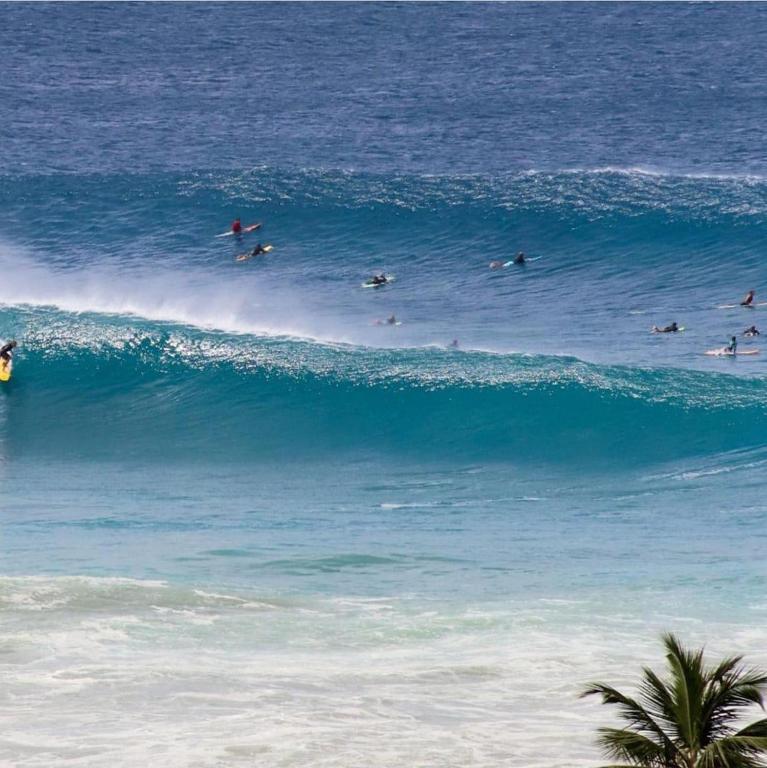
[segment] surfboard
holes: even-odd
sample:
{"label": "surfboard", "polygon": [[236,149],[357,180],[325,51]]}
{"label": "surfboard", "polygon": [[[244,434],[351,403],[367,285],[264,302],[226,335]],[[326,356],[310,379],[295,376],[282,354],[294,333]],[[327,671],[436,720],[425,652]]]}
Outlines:
{"label": "surfboard", "polygon": [[717,305],[716,309],[735,309],[741,307],[746,308],[750,308],[767,306],[767,302],[755,302],[749,305],[735,304],[729,304]]}
{"label": "surfboard", "polygon": [[[515,264],[514,260],[510,260],[497,264],[496,265],[494,261],[490,266],[490,270],[497,270],[502,268],[506,268]],[[537,261],[543,257],[526,257],[525,261],[516,266],[522,266],[527,263]]]}
{"label": "surfboard", "polygon": [[760,350],[756,349],[743,350],[739,350],[735,352],[731,352],[725,348],[719,348],[721,349],[709,350],[703,354],[710,356],[725,356],[729,357],[742,356],[750,356],[758,354]]}
{"label": "surfboard", "polygon": [[378,326],[402,326],[402,321],[397,321],[393,323],[390,323],[385,320],[377,320],[373,322],[373,325]]}
{"label": "surfboard", "polygon": [[261,228],[262,224],[260,223],[256,223],[242,228],[240,232],[236,233],[230,230],[216,235],[214,236],[218,238],[227,237],[237,235],[247,234],[251,232],[255,231]]}
{"label": "surfboard", "polygon": [[676,332],[682,332],[686,330],[686,326],[678,326],[677,331],[665,331],[654,328],[652,328],[650,332],[654,334],[670,335]]}
{"label": "surfboard", "polygon": [[5,382],[9,381],[11,377],[13,365],[12,360],[6,362],[4,361],[0,361],[0,381]]}
{"label": "surfboard", "polygon": [[236,261],[240,262],[248,260],[252,258],[256,258],[261,255],[271,252],[273,250],[273,246],[271,244],[264,246],[262,253],[254,256],[252,253],[246,253],[236,256]]}
{"label": "surfboard", "polygon": [[361,287],[366,288],[379,288],[389,284],[395,281],[395,275],[391,274],[385,274],[386,279],[386,283],[374,283],[369,280],[361,284]]}

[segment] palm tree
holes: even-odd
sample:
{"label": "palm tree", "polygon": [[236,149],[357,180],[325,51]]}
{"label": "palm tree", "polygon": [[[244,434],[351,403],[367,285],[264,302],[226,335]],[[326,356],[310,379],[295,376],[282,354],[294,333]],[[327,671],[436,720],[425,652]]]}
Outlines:
{"label": "palm tree", "polygon": [[730,657],[713,668],[704,664],[702,649],[694,651],[685,649],[674,635],[666,633],[663,637],[669,674],[664,682],[650,668],[644,668],[638,698],[628,696],[607,685],[596,683],[589,685],[581,696],[600,695],[603,703],[618,705],[621,718],[628,723],[626,728],[600,728],[598,743],[608,757],[617,761],[611,768],[643,767],[648,768],[760,768],[767,765],[763,758],[767,748],[767,717],[739,729],[738,723],[745,709],[756,703],[764,709],[762,692],[767,686],[767,672],[742,665],[742,656]]}

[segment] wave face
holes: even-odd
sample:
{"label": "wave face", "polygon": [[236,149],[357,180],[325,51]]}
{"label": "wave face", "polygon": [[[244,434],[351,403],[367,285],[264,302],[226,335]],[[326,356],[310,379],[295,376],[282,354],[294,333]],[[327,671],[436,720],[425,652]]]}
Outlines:
{"label": "wave face", "polygon": [[[715,309],[765,278],[756,235],[767,218],[767,183],[758,178],[664,176],[636,170],[527,173],[495,177],[384,177],[324,172],[285,173],[262,169],[238,175],[7,178],[3,188],[0,333],[22,338],[14,381],[3,392],[6,454],[51,453],[87,456],[162,456],[166,460],[306,457],[363,455],[613,466],[756,447],[763,443],[765,388],[762,359],[715,360],[702,355],[760,316],[760,311]],[[215,237],[233,212],[266,222],[261,239],[277,246],[268,259],[239,265],[233,257],[252,243]],[[532,261],[525,267],[491,271],[487,263],[529,245]],[[397,274],[396,284],[376,292],[359,287],[378,268]],[[46,199],[46,210],[32,234],[22,226],[30,199]],[[650,323],[687,325],[684,334],[662,337],[648,333]],[[375,325],[394,313],[402,326]]]}
{"label": "wave face", "polygon": [[28,341],[15,383],[5,392],[6,451],[122,457],[149,457],[188,460],[196,456],[224,460],[384,454],[438,461],[442,459],[628,465],[758,446],[764,441],[766,383],[692,371],[668,371],[588,364],[576,359],[429,350],[375,350],[327,345],[288,339],[244,338],[179,330],[157,332],[113,329],[107,338],[82,338],[95,330],[79,325],[74,340],[42,334]]}

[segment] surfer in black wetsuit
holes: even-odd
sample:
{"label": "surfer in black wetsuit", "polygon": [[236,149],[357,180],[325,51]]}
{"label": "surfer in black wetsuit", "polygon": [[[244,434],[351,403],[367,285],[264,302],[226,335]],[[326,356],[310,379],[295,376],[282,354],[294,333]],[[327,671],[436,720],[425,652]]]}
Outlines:
{"label": "surfer in black wetsuit", "polygon": [[524,253],[520,251],[516,255],[513,260],[514,265],[521,265],[526,263],[526,259]]}
{"label": "surfer in black wetsuit", "polygon": [[747,337],[752,337],[760,335],[760,331],[755,327],[757,326],[753,325],[751,327],[746,329],[742,334]]}
{"label": "surfer in black wetsuit", "polygon": [[13,351],[17,346],[17,342],[13,340],[0,347],[0,359],[7,364],[12,358]]}
{"label": "surfer in black wetsuit", "polygon": [[753,306],[753,303],[755,295],[755,290],[749,290],[741,303],[741,306],[749,306],[747,307]]}
{"label": "surfer in black wetsuit", "polygon": [[257,243],[253,249],[250,254],[251,258],[268,252],[264,246],[260,243]]}
{"label": "surfer in black wetsuit", "polygon": [[381,273],[380,275],[375,275],[371,278],[370,283],[374,285],[382,285],[388,282],[388,280],[385,274]]}
{"label": "surfer in black wetsuit", "polygon": [[679,330],[678,324],[676,322],[672,322],[670,325],[660,328],[657,326],[653,326],[652,332],[657,333],[667,333],[678,332]]}

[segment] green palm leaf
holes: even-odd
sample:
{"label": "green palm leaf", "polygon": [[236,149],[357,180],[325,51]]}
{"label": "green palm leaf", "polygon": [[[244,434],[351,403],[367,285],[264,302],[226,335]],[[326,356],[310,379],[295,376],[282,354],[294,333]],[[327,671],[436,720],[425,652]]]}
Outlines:
{"label": "green palm leaf", "polygon": [[601,728],[598,732],[598,743],[605,755],[621,763],[607,768],[767,768],[767,717],[737,730],[745,709],[755,705],[763,706],[763,693],[767,686],[767,672],[745,667],[740,656],[729,657],[713,667],[706,666],[703,649],[687,650],[674,635],[666,634],[662,639],[666,650],[667,676],[663,679],[649,668],[643,668],[638,697],[629,696],[604,683],[591,683],[580,696],[600,695],[603,703],[616,706],[620,717],[626,722],[626,728]]}

